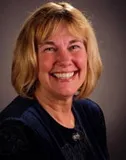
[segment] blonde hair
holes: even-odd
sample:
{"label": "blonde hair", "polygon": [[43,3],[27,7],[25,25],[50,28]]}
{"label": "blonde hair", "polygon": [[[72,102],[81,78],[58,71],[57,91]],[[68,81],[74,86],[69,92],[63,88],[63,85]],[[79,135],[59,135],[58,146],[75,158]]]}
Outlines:
{"label": "blonde hair", "polygon": [[102,68],[102,64],[94,31],[90,23],[84,15],[84,14],[74,7],[68,3],[62,2],[57,3],[49,2],[40,7],[31,14],[26,21],[23,26],[16,41],[16,45],[14,50],[14,54],[12,66],[12,84],[19,95],[26,97],[33,98],[35,90],[37,85],[38,79],[38,71],[37,56],[38,44],[49,37],[49,36],[55,32],[59,24],[65,23],[71,33],[80,36],[80,35],[84,37],[84,42],[86,46],[88,58],[87,67],[87,72],[86,77],[83,84],[80,88],[77,98],[83,98],[89,96],[93,90],[101,73]]}

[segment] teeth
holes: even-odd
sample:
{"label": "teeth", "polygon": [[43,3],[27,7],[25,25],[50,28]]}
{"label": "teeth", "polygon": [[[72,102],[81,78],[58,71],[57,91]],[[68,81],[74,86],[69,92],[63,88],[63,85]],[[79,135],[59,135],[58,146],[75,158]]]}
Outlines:
{"label": "teeth", "polygon": [[68,73],[57,73],[53,74],[55,75],[55,77],[63,79],[70,78],[74,75],[74,72],[70,72]]}

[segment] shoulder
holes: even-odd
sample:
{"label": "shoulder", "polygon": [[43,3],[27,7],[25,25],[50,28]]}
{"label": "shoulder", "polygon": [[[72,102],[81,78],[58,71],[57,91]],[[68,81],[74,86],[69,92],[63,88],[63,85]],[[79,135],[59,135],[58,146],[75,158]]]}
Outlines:
{"label": "shoulder", "polygon": [[76,111],[82,120],[84,120],[91,124],[95,126],[98,126],[98,124],[103,125],[105,123],[104,120],[105,122],[104,118],[104,114],[100,106],[95,102],[90,99],[82,99],[74,101],[74,107]]}
{"label": "shoulder", "polygon": [[87,113],[93,114],[97,114],[102,112],[102,110],[100,106],[95,102],[90,99],[86,98],[86,99],[75,100],[74,103],[74,105],[76,109]]}
{"label": "shoulder", "polygon": [[34,105],[35,101],[36,100],[27,99],[29,98],[24,98],[20,96],[17,96],[12,102],[1,111],[0,116],[0,122],[8,118],[12,118],[10,117],[16,118],[20,118],[22,114],[26,111],[32,106]]}
{"label": "shoulder", "polygon": [[[22,130],[22,126],[24,125],[28,127],[38,136],[41,132],[43,135],[47,135],[45,134],[46,132],[44,126],[45,122],[43,117],[47,117],[45,115],[42,111],[41,107],[37,100],[33,100],[26,98],[25,98],[18,96],[0,113],[0,126],[4,126],[4,128],[8,129],[8,127],[11,128],[9,127],[13,128],[13,123],[15,127],[17,127]],[[3,124],[7,124],[6,126]],[[48,118],[44,118],[46,119]],[[22,123],[23,125],[21,125]]]}

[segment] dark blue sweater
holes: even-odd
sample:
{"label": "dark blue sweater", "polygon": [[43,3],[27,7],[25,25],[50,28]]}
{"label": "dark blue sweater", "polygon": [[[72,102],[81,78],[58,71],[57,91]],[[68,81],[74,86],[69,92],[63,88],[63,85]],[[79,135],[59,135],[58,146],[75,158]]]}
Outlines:
{"label": "dark blue sweater", "polygon": [[62,126],[53,119],[40,105],[37,100],[32,100],[18,96],[0,113],[0,158],[7,157],[15,157],[19,158],[23,157],[34,158],[44,160],[108,160],[108,153],[106,141],[106,131],[104,118],[103,113],[99,106],[91,100],[87,99],[73,101],[72,111],[75,117],[75,128],[69,129],[71,128],[66,128]]}

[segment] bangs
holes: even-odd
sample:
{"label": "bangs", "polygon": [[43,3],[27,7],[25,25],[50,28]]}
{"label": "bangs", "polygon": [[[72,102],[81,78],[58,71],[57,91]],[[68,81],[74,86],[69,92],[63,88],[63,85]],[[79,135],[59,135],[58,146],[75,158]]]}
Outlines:
{"label": "bangs", "polygon": [[77,38],[82,38],[85,44],[87,43],[87,36],[86,27],[83,26],[83,27],[79,24],[76,22],[72,22],[74,23],[68,24],[66,25],[68,29],[71,34],[72,35],[76,37]]}
{"label": "bangs", "polygon": [[79,22],[75,20],[71,17],[72,18],[68,17],[67,16],[67,20],[65,17],[61,17],[55,16],[57,17],[52,17],[46,20],[45,22],[41,23],[37,26],[36,35],[35,34],[37,45],[41,44],[42,42],[48,39],[48,38],[56,33],[60,25],[65,24],[66,28],[68,29],[71,34],[72,35],[78,38],[80,38],[81,37],[84,41],[84,43],[87,43],[87,35],[86,28],[85,24],[83,24],[77,23]]}
{"label": "bangs", "polygon": [[57,31],[58,27],[62,22],[64,20],[53,19],[48,20],[50,21],[41,24],[37,27],[36,36],[35,35],[37,43],[37,44],[41,44],[42,42],[46,40],[53,34]]}

